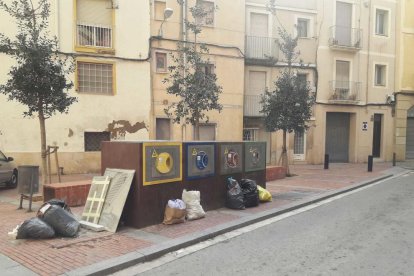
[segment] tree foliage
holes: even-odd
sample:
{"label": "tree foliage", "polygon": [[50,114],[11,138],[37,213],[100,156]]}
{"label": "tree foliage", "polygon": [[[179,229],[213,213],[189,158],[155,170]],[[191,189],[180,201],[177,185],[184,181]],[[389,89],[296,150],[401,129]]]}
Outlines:
{"label": "tree foliage", "polygon": [[18,33],[15,39],[13,40],[0,33],[0,52],[4,53],[14,58],[17,64],[11,67],[9,74],[9,78],[6,84],[0,85],[0,93],[7,95],[9,100],[15,100],[27,106],[28,110],[24,112],[23,116],[31,116],[35,113],[42,113],[46,119],[57,112],[64,113],[68,111],[68,107],[77,100],[67,95],[66,91],[72,87],[74,84],[66,79],[66,74],[73,72],[73,64],[66,58],[59,56],[57,52],[58,46],[58,42],[56,38],[50,38],[47,30],[50,7],[48,0],[40,0],[37,7],[34,7],[31,0],[20,0],[14,1],[9,5],[0,0],[0,7],[15,19],[18,27]]}
{"label": "tree foliage", "polygon": [[50,38],[48,21],[50,12],[50,3],[46,0],[37,0],[35,6],[32,0],[15,0],[8,4],[0,0],[0,9],[9,14],[17,24],[17,36],[13,39],[0,33],[0,53],[4,53],[14,59],[16,64],[12,66],[8,74],[9,78],[5,84],[0,85],[0,92],[8,97],[8,100],[17,101],[26,106],[23,116],[37,116],[39,120],[41,139],[42,175],[44,183],[47,175],[46,163],[46,131],[45,120],[57,113],[67,113],[70,105],[76,102],[76,98],[68,95],[67,91],[73,87],[73,82],[66,80],[66,75],[74,71],[73,60],[69,57],[62,57],[58,52],[58,42],[56,38]]}
{"label": "tree foliage", "polygon": [[281,39],[280,48],[286,59],[288,66],[280,72],[281,74],[274,83],[274,90],[266,90],[261,99],[262,107],[261,111],[264,115],[264,120],[267,131],[283,130],[288,132],[299,131],[303,131],[308,128],[307,122],[310,118],[312,114],[312,108],[314,101],[309,85],[303,82],[298,78],[297,71],[292,69],[292,63],[299,57],[300,53],[295,50],[297,46],[297,38],[293,38],[284,30],[279,31]]}
{"label": "tree foliage", "polygon": [[203,19],[207,16],[208,12],[201,5],[199,1],[195,6],[190,8],[190,10],[195,22],[185,21],[186,29],[190,31],[194,36],[194,41],[191,42],[181,41],[177,43],[177,53],[171,53],[173,65],[168,68],[170,73],[169,77],[163,80],[168,84],[167,93],[179,97],[178,101],[171,104],[164,111],[168,116],[173,118],[173,123],[183,123],[195,126],[195,135],[197,141],[199,136],[198,126],[200,122],[209,122],[208,111],[213,110],[222,111],[222,106],[219,102],[219,96],[222,92],[222,87],[217,84],[217,77],[213,70],[213,66],[206,57],[209,53],[209,49],[205,44],[197,42],[197,35],[201,33]]}
{"label": "tree foliage", "polygon": [[[287,151],[286,134],[293,132],[302,132],[308,128],[307,122],[310,118],[312,114],[312,107],[314,103],[314,98],[308,83],[303,83],[299,78],[293,65],[296,60],[300,56],[300,52],[296,50],[298,38],[294,38],[284,30],[279,29],[280,41],[280,49],[284,56],[287,66],[282,70],[280,75],[274,83],[274,90],[266,90],[261,99],[262,108],[261,112],[264,116],[264,123],[267,131],[271,132],[279,130],[283,130],[283,146],[281,158],[283,165],[287,170],[287,174],[289,174]],[[304,67],[300,61],[298,68]]]}

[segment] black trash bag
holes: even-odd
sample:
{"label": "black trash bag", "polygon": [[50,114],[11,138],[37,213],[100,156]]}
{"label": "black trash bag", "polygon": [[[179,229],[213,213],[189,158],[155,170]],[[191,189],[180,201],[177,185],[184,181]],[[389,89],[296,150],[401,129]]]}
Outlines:
{"label": "black trash bag", "polygon": [[52,199],[48,201],[45,203],[49,203],[51,205],[55,205],[59,206],[65,210],[71,213],[72,213],[69,206],[68,206],[64,200],[58,199]]}
{"label": "black trash bag", "polygon": [[226,205],[228,208],[235,209],[245,209],[243,192],[240,186],[236,180],[230,177],[227,180],[227,188]]}
{"label": "black trash bag", "polygon": [[80,224],[74,216],[59,206],[55,205],[51,205],[44,213],[43,220],[51,226],[52,226],[56,233],[58,235],[66,237],[75,237],[79,230]]}
{"label": "black trash bag", "polygon": [[244,198],[244,203],[245,207],[255,207],[259,205],[259,193],[257,187],[256,181],[249,179],[242,179],[240,183]]}
{"label": "black trash bag", "polygon": [[49,239],[54,237],[55,236],[55,232],[53,228],[45,222],[42,220],[36,217],[34,217],[23,222],[21,226],[18,228],[17,233],[16,239]]}

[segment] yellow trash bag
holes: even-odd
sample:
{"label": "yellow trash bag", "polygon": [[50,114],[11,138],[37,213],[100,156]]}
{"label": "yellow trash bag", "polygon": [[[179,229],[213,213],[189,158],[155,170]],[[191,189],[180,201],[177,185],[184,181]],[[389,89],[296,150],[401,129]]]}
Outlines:
{"label": "yellow trash bag", "polygon": [[259,193],[259,200],[262,202],[271,202],[272,200],[272,196],[270,192],[262,187],[258,185],[257,186]]}

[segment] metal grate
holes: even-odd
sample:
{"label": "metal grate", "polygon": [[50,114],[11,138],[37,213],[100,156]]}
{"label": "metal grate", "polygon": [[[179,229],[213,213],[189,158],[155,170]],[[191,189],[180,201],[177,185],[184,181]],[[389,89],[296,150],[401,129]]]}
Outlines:
{"label": "metal grate", "polygon": [[77,23],[77,41],[78,45],[84,46],[97,47],[108,48],[112,48],[112,26],[95,25],[84,23]]}
{"label": "metal grate", "polygon": [[85,142],[84,147],[85,145],[85,151],[100,151],[101,149],[101,142],[104,141],[110,141],[110,133],[108,132],[85,132],[84,137]]}
{"label": "metal grate", "polygon": [[294,137],[294,154],[304,154],[304,133],[302,132],[295,132]]}
{"label": "metal grate", "polygon": [[83,62],[77,62],[78,87],[78,92],[82,93],[105,94],[113,95],[113,65],[111,64],[87,63]]}

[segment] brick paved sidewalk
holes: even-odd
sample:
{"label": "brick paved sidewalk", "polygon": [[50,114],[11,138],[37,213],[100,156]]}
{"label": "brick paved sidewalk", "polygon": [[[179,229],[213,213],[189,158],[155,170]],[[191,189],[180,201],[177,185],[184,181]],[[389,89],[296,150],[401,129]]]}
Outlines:
{"label": "brick paved sidewalk", "polygon": [[[231,210],[226,208],[207,212],[206,218],[181,224],[167,226],[161,224],[139,229],[120,227],[118,232],[114,234],[107,232],[96,233],[82,229],[78,238],[59,238],[48,240],[13,240],[6,234],[26,219],[35,216],[35,212],[29,213],[25,210],[17,210],[18,202],[17,190],[0,190],[0,216],[2,220],[0,227],[0,253],[37,274],[42,275],[59,275],[83,267],[124,255],[142,249],[168,242],[224,224],[287,205],[320,194],[346,187],[387,174],[392,165],[388,163],[374,163],[374,172],[370,173],[366,171],[366,164],[331,164],[329,170],[323,170],[322,166],[304,165],[296,165],[291,167],[291,172],[298,176],[291,177],[266,183],[267,187],[273,196],[273,202],[261,204],[259,207],[251,208],[241,211]],[[71,208],[76,215],[80,215],[84,207]],[[71,176],[71,180],[78,180],[83,176]],[[3,275],[2,268],[0,259],[0,274]],[[35,204],[33,209],[37,210],[39,204]]]}

